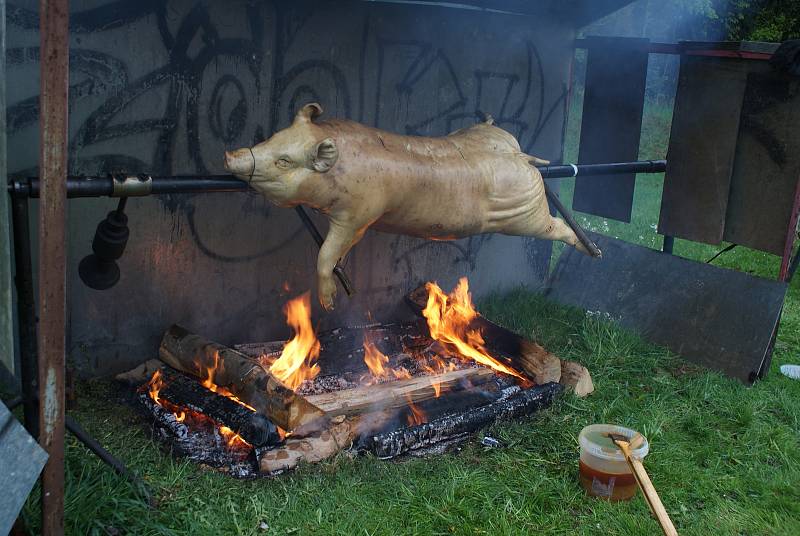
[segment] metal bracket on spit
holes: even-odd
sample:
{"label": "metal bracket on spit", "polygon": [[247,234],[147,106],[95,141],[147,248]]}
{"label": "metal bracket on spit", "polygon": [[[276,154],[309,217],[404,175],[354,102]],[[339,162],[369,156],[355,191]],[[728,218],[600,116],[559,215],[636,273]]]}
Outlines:
{"label": "metal bracket on spit", "polygon": [[112,180],[113,188],[111,197],[137,197],[150,195],[152,191],[153,181],[152,177],[146,174],[132,175],[126,175],[118,174],[112,176]]}

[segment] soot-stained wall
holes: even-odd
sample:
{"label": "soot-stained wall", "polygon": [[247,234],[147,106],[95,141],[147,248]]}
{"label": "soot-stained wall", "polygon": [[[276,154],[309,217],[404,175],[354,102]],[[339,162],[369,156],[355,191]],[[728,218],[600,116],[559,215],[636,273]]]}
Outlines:
{"label": "soot-stained wall", "polygon": [[[322,103],[327,117],[348,117],[386,130],[418,135],[441,135],[475,122],[478,110],[494,115],[497,124],[515,134],[526,152],[555,160],[560,159],[574,29],[542,18],[434,6],[349,2],[302,3],[88,0],[71,2],[70,99],[70,172],[74,174],[119,171],[165,174],[222,173],[222,150],[253,144],[290,123],[296,109],[310,101]],[[68,346],[73,364],[85,373],[100,374],[122,370],[155,355],[162,330],[174,322],[224,343],[279,339],[289,335],[281,308],[287,299],[311,288],[316,302],[315,270],[317,247],[293,211],[274,207],[254,193],[141,197],[128,201],[131,238],[121,262],[122,278],[116,287],[102,292],[86,288],[78,278],[77,264],[90,250],[95,225],[116,204],[112,199],[74,200],[69,203]],[[526,238],[485,235],[454,242],[434,242],[369,231],[344,264],[359,293],[349,300],[340,289],[336,312],[325,314],[315,308],[314,320],[321,328],[364,322],[368,310],[376,321],[408,315],[401,296],[424,280],[436,280],[447,287],[466,274],[476,295],[541,281],[549,259],[550,243]],[[9,171],[35,175],[38,151],[38,15],[35,1],[19,1],[8,4],[8,127]],[[325,229],[324,217],[314,218]]]}

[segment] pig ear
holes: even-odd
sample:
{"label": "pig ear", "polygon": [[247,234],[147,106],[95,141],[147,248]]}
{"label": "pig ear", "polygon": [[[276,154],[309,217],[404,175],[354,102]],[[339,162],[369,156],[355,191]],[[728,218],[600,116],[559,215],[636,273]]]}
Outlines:
{"label": "pig ear", "polygon": [[334,141],[332,138],[327,138],[316,144],[312,152],[311,159],[311,165],[313,169],[319,172],[326,172],[330,170],[336,162],[338,158],[338,150]]}
{"label": "pig ear", "polygon": [[322,114],[323,110],[321,106],[317,103],[310,103],[305,105],[297,112],[295,120],[300,121],[309,122]]}

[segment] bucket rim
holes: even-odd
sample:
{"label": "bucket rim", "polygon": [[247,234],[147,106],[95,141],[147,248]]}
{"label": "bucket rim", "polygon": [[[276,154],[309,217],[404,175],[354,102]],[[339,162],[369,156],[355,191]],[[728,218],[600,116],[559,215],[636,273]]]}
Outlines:
{"label": "bucket rim", "polygon": [[[595,443],[586,436],[592,432],[608,432],[622,435],[629,439],[633,438],[638,432],[632,429],[626,427],[609,424],[599,423],[586,426],[581,431],[579,435],[579,443],[582,450],[597,458],[614,461],[625,462],[625,457],[621,450],[615,446],[615,451],[610,453],[608,449]],[[643,434],[644,443],[636,449],[632,449],[631,453],[634,458],[641,460],[649,453],[649,442]]]}

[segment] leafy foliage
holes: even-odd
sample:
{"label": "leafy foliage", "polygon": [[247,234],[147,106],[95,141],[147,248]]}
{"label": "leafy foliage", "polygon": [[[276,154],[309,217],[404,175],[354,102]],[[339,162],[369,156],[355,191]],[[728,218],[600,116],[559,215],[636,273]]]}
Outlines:
{"label": "leafy foliage", "polygon": [[736,41],[742,40],[780,42],[787,40],[800,38],[800,3],[796,0],[675,0],[686,12],[703,16],[704,24],[712,31],[718,31],[728,39]]}

